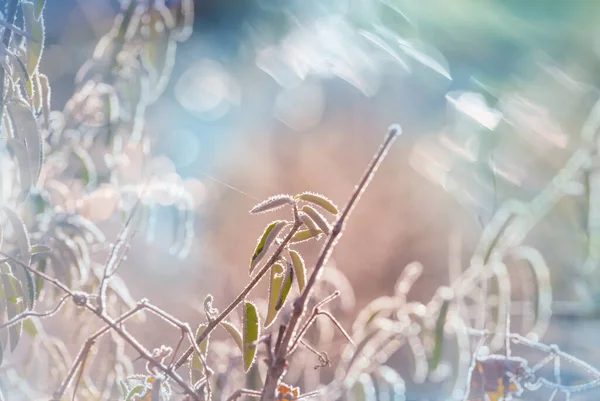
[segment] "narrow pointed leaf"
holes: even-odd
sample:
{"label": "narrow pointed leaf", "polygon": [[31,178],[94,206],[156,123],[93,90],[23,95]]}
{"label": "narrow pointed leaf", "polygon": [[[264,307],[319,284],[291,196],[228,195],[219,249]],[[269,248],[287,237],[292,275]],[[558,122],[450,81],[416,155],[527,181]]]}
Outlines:
{"label": "narrow pointed leaf", "polygon": [[323,233],[320,230],[316,232],[314,232],[310,230],[302,230],[300,231],[299,231],[295,234],[294,235],[290,241],[290,243],[298,243],[303,242],[309,240],[313,238],[318,238],[318,236]]}
{"label": "narrow pointed leaf", "polygon": [[23,320],[23,328],[26,333],[32,338],[36,337],[38,334],[38,329],[36,326],[35,322],[30,318]]}
{"label": "narrow pointed leaf", "polygon": [[253,207],[250,211],[251,214],[256,214],[276,210],[286,205],[293,205],[294,199],[289,195],[277,195],[269,198]]}
{"label": "narrow pointed leaf", "polygon": [[145,385],[143,383],[132,388],[126,396],[125,401],[132,401],[138,399],[145,394],[147,390]]}
{"label": "narrow pointed leaf", "polygon": [[38,73],[40,93],[41,102],[41,110],[44,122],[46,128],[48,127],[50,116],[49,118],[51,108],[50,104],[51,94],[51,90],[47,76],[43,74]]}
{"label": "narrow pointed leaf", "polygon": [[26,146],[18,140],[10,137],[7,141],[7,147],[13,154],[17,161],[19,168],[19,173],[21,189],[21,193],[19,195],[19,201],[26,199],[29,194],[30,189],[33,184],[32,177],[32,171]]}
{"label": "narrow pointed leaf", "polygon": [[32,309],[35,305],[35,301],[37,298],[35,283],[32,273],[21,265],[15,263],[9,262],[11,266],[11,269],[15,277],[20,281],[22,286],[24,290],[24,301],[26,301],[26,305],[27,309]]}
{"label": "narrow pointed leaf", "polygon": [[[2,273],[2,282],[6,298],[7,312],[8,321],[13,318],[25,310],[23,303],[23,292],[19,281],[11,274]],[[22,321],[21,321],[9,327],[10,345],[11,351],[14,351],[20,339],[22,331]]]}
{"label": "narrow pointed leaf", "polygon": [[308,192],[297,195],[296,198],[297,198],[316,205],[322,208],[335,215],[339,213],[338,209],[333,202],[323,195],[309,192]]}
{"label": "narrow pointed leaf", "polygon": [[304,290],[306,283],[306,270],[304,261],[301,255],[297,251],[293,250],[289,250],[290,255],[295,276],[296,276],[298,286],[300,293]]}
{"label": "narrow pointed leaf", "polygon": [[277,236],[283,228],[287,225],[288,221],[282,221],[278,220],[273,222],[269,224],[262,235],[259,239],[252,257],[250,265],[250,275],[254,269],[267,252],[269,247],[274,241]]}
{"label": "narrow pointed leaf", "polygon": [[7,217],[11,224],[13,228],[16,238],[15,238],[18,244],[20,255],[20,260],[28,265],[30,264],[31,260],[31,248],[29,236],[25,226],[23,222],[17,214],[11,209],[7,207],[3,208],[4,213]]}
{"label": "narrow pointed leaf", "polygon": [[42,14],[45,3],[45,0],[35,0],[35,10],[34,15],[36,20],[40,20],[39,19]]}
{"label": "narrow pointed leaf", "polygon": [[45,33],[44,35],[44,22],[43,15],[40,13],[36,19],[36,14],[38,7],[32,3],[26,2],[21,2],[23,13],[23,18],[25,22],[25,27],[28,34],[32,36],[33,40],[27,40],[27,67],[29,74],[33,74],[37,69],[41,56],[43,50]]}
{"label": "narrow pointed leaf", "polygon": [[321,231],[317,225],[311,218],[310,216],[303,212],[300,212],[299,215],[300,219],[305,226],[313,233],[316,235]]}
{"label": "narrow pointed leaf", "polygon": [[256,307],[253,303],[246,301],[244,305],[243,330],[243,352],[244,372],[247,373],[254,363],[257,350],[257,343],[260,331],[259,316]]}
{"label": "narrow pointed leaf", "polygon": [[278,313],[276,307],[282,288],[284,276],[284,269],[282,265],[276,262],[271,268],[269,291],[268,305],[267,314],[264,323],[265,328],[269,327],[275,319]]}
{"label": "narrow pointed leaf", "polygon": [[317,226],[321,229],[324,234],[329,235],[331,231],[329,224],[325,218],[316,210],[309,205],[305,205],[301,210],[312,219]]}
{"label": "narrow pointed leaf", "polygon": [[446,299],[442,304],[436,324],[435,329],[435,337],[434,348],[431,360],[429,365],[430,371],[434,371],[438,366],[441,360],[443,348],[444,336],[444,329],[445,325],[450,301]]}
{"label": "narrow pointed leaf", "polygon": [[243,341],[241,332],[231,323],[226,321],[221,321],[221,325],[228,333],[235,342],[241,351],[243,352]]}
{"label": "narrow pointed leaf", "polygon": [[293,282],[294,276],[294,270],[292,265],[288,261],[288,266],[286,270],[285,275],[282,286],[275,308],[278,311],[283,307],[290,291]]}
{"label": "narrow pointed leaf", "polygon": [[[32,258],[32,263],[37,263],[37,271],[44,273],[46,272],[47,264],[47,254],[34,254]],[[42,277],[36,275],[35,281],[36,295],[36,300],[38,299],[42,291],[45,281]]]}
{"label": "narrow pointed leaf", "polygon": [[[201,360],[199,356],[194,352],[190,368],[190,379],[192,384],[194,384],[198,381],[204,377],[204,367]],[[207,353],[208,349],[209,336],[199,344],[199,348],[202,354],[202,358],[206,358]],[[198,338],[206,329],[208,325],[207,323],[202,323],[198,328],[196,332],[196,338]]]}

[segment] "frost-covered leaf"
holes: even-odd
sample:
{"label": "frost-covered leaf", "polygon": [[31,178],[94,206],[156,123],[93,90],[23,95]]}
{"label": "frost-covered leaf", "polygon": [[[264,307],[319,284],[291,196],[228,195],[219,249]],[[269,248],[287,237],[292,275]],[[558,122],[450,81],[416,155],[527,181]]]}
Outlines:
{"label": "frost-covered leaf", "polygon": [[23,288],[25,290],[24,295],[24,301],[26,301],[26,305],[27,309],[33,309],[35,302],[37,298],[37,293],[35,281],[31,272],[19,264],[15,263],[9,262],[14,276],[20,281]]}
{"label": "frost-covered leaf", "polygon": [[282,265],[277,263],[271,267],[269,288],[268,307],[266,316],[264,322],[264,327],[267,328],[272,324],[276,317],[278,313],[278,309],[276,307],[280,294],[281,294],[284,276],[284,269]]}
{"label": "frost-covered leaf", "polygon": [[277,195],[269,198],[253,207],[250,211],[251,214],[255,214],[262,213],[269,211],[273,211],[278,209],[286,205],[293,205],[294,199],[289,195]]}
{"label": "frost-covered leaf", "polygon": [[431,359],[429,365],[430,371],[434,371],[438,366],[441,360],[444,342],[444,330],[450,302],[449,300],[444,300],[441,307],[435,327],[435,336],[434,347]]}
{"label": "frost-covered leaf", "polygon": [[295,234],[294,235],[290,241],[290,243],[298,243],[306,241],[313,238],[317,238],[323,233],[319,230],[315,232],[309,229],[310,230],[303,230],[299,231]]}
{"label": "frost-covered leaf", "polygon": [[259,317],[256,306],[252,302],[246,301],[244,304],[243,327],[243,352],[244,372],[247,373],[254,363],[257,350],[257,342],[259,337],[260,329]]}
{"label": "frost-covered leaf", "polygon": [[294,270],[292,265],[288,263],[283,280],[282,287],[275,306],[275,310],[278,311],[283,307],[288,296],[293,282],[294,276]]}
{"label": "frost-covered leaf", "polygon": [[26,199],[29,194],[30,189],[33,183],[32,178],[32,171],[26,146],[18,140],[13,138],[8,138],[6,143],[7,147],[14,155],[17,160],[19,168],[19,172],[21,188],[21,191],[19,195],[19,201]]}
{"label": "frost-covered leaf", "polygon": [[335,204],[325,196],[320,194],[310,192],[306,192],[296,196],[296,198],[312,203],[318,206],[335,215],[337,215],[339,211]]}
{"label": "frost-covered leaf", "polygon": [[[6,273],[2,273],[1,276],[2,277],[3,295],[6,301],[6,308],[8,320],[12,319],[25,310],[23,298],[23,291],[20,283],[14,275]],[[14,351],[20,339],[22,331],[22,321],[21,321],[9,327],[10,343],[11,351]]]}
{"label": "frost-covered leaf", "polygon": [[29,265],[31,261],[31,248],[29,235],[25,226],[25,225],[19,216],[11,209],[5,206],[2,210],[10,222],[12,226],[19,249],[20,256],[20,260],[25,264]]}
{"label": "frost-covered leaf", "polygon": [[222,320],[221,325],[228,333],[235,342],[241,351],[243,352],[243,342],[242,335],[238,329],[231,323],[227,321],[223,321]]}
{"label": "frost-covered leaf", "polygon": [[302,207],[302,212],[309,216],[312,220],[321,230],[325,235],[329,235],[331,231],[329,224],[325,218],[315,209],[308,205]]}
{"label": "frost-covered leaf", "polygon": [[41,13],[36,18],[38,6],[28,2],[21,2],[23,14],[23,18],[25,22],[25,27],[28,34],[32,36],[33,40],[27,40],[27,67],[30,75],[36,71],[40,60],[43,49],[45,36],[44,19]]}
{"label": "frost-covered leaf", "polygon": [[264,232],[258,241],[250,263],[250,274],[267,252],[269,247],[274,241],[277,236],[281,231],[287,224],[289,222],[285,221],[277,220],[279,221],[274,221],[268,225]]}
{"label": "frost-covered leaf", "polygon": [[[190,373],[190,380],[192,384],[196,383],[204,377],[204,367],[200,358],[195,351],[191,360]],[[199,348],[201,352],[204,359],[206,359],[207,354],[208,350],[209,336],[199,344]],[[196,333],[196,339],[203,334],[207,327],[209,323],[204,323],[198,326]]]}
{"label": "frost-covered leaf", "polygon": [[45,0],[35,0],[34,3],[35,4],[34,15],[36,20],[40,20],[39,19],[42,14],[44,8],[45,2]]}
{"label": "frost-covered leaf", "polygon": [[30,105],[22,101],[12,101],[7,105],[7,109],[15,123],[14,131],[16,139],[25,144],[28,159],[28,163],[30,170],[30,177],[31,185],[35,185],[39,177],[43,160],[43,154],[41,133],[38,125]]}
{"label": "frost-covered leaf", "polygon": [[300,254],[294,250],[289,250],[290,255],[292,262],[292,264],[297,281],[299,290],[301,293],[304,289],[306,284],[306,269],[304,261]]}

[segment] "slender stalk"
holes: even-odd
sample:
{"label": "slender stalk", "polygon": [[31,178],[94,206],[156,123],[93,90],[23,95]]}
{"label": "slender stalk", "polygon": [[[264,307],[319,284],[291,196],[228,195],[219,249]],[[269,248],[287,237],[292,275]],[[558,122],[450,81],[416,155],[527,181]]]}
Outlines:
{"label": "slender stalk", "polygon": [[305,311],[309,297],[323,268],[328,260],[331,253],[341,237],[347,220],[387,153],[396,138],[401,132],[400,126],[394,125],[389,128],[384,141],[372,160],[355,189],[342,213],[336,222],[328,239],[322,249],[304,290],[294,303],[291,317],[280,345],[275,351],[275,355],[269,366],[261,396],[261,401],[273,401],[276,387],[287,365],[287,358],[289,347],[301,318]]}

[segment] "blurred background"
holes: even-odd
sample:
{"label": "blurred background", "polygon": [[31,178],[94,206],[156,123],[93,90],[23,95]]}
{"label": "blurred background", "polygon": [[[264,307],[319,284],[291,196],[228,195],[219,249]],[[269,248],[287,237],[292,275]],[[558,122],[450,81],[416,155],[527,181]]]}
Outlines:
{"label": "blurred background", "polygon": [[[156,217],[157,233],[149,243],[143,231],[133,241],[127,265],[120,271],[135,299],[145,297],[184,320],[201,321],[201,302],[209,292],[220,309],[247,283],[247,267],[257,239],[271,216],[248,214],[253,205],[276,193],[322,192],[340,206],[344,205],[390,124],[399,123],[404,130],[350,220],[345,233],[331,259],[353,285],[357,311],[373,298],[392,293],[397,277],[408,263],[418,259],[425,267],[423,276],[415,285],[410,298],[427,303],[439,285],[449,285],[449,242],[456,239],[465,268],[484,226],[503,202],[509,199],[530,200],[544,189],[581,143],[580,130],[598,96],[600,56],[599,2],[559,0],[502,1],[498,0],[205,0],[196,2],[194,35],[178,47],[173,73],[163,96],[148,109],[146,131],[153,139],[153,150],[163,171],[177,171],[195,197],[195,235],[189,256],[182,261],[168,252],[173,225],[168,215]],[[600,355],[594,341],[600,331],[594,316],[600,278],[595,268],[580,269],[588,257],[589,224],[585,196],[574,196],[562,201],[525,240],[543,252],[552,274],[555,317],[546,338],[598,367]],[[92,53],[99,38],[108,31],[119,8],[118,1],[61,0],[47,2],[45,14],[47,39],[40,71],[48,75],[52,88],[52,109],[61,109],[73,93],[75,74]],[[130,329],[150,347],[176,342],[179,334],[153,321]],[[310,243],[299,246],[310,266],[320,246]],[[120,222],[101,223],[116,237]]]}

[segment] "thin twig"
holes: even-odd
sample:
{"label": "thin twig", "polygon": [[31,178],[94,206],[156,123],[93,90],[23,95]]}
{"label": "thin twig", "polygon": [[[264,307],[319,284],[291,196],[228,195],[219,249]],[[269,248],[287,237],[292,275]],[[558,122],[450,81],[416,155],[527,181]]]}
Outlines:
{"label": "thin twig", "polygon": [[261,392],[260,391],[245,389],[238,389],[225,401],[235,401],[239,398],[244,395],[257,398],[261,396]]}
{"label": "thin twig", "polygon": [[105,263],[103,273],[98,292],[98,309],[99,313],[103,312],[105,307],[104,302],[107,284],[108,280],[115,272],[125,257],[127,250],[120,252],[122,246],[128,247],[129,243],[136,231],[135,230],[131,237],[128,235],[131,228],[131,224],[147,188],[149,182],[146,182],[138,198],[118,236],[115,244],[112,248]]}
{"label": "thin twig", "polygon": [[306,308],[307,302],[322,270],[328,260],[331,253],[342,235],[346,222],[379,166],[385,157],[392,144],[401,131],[400,126],[394,125],[389,128],[384,141],[375,155],[355,189],[347,205],[333,227],[331,234],[322,249],[304,290],[298,299],[294,302],[292,314],[280,347],[268,370],[261,396],[261,401],[271,401],[274,395],[276,387],[287,365],[286,359],[290,345],[298,324]]}
{"label": "thin twig", "polygon": [[[242,291],[219,315],[209,322],[205,330],[196,340],[197,344],[201,343],[219,324],[222,321],[229,316],[229,315],[240,303],[244,301],[248,293],[256,286],[269,270],[273,264],[277,262],[281,254],[287,246],[292,237],[298,230],[302,223],[297,218],[295,221],[290,231],[269,259],[256,275],[246,286]],[[179,369],[189,358],[194,350],[190,346],[175,364],[175,369]]]}
{"label": "thin twig", "polygon": [[44,312],[26,311],[19,314],[15,316],[7,322],[0,325],[0,330],[13,325],[22,320],[31,317],[35,317],[42,318],[50,316],[56,313],[63,306],[67,299],[68,299],[72,296],[67,294],[61,298],[57,305],[52,309],[48,311]]}

